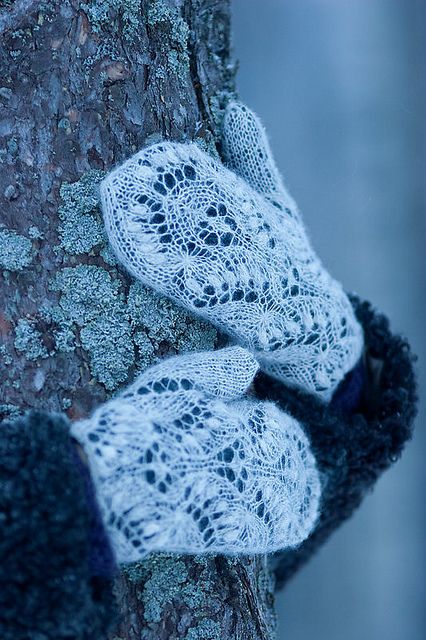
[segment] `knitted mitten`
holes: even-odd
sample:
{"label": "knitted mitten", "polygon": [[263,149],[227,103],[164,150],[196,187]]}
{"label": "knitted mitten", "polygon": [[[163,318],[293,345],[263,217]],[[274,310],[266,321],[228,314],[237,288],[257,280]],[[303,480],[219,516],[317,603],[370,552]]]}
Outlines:
{"label": "knitted mitten", "polygon": [[173,357],[147,370],[121,394],[103,405],[88,419],[72,424],[72,434],[84,448],[88,458],[101,512],[119,562],[134,561],[155,550],[197,553],[208,551],[224,553],[264,553],[297,545],[309,535],[317,517],[320,488],[319,478],[307,439],[297,421],[277,409],[274,404],[241,398],[257,372],[257,363],[249,353],[238,346],[216,351]]}
{"label": "knitted mitten", "polygon": [[254,353],[267,373],[289,384],[315,394],[323,400],[329,400],[342,379],[360,360],[363,344],[362,333],[349,301],[340,284],[331,278],[312,249],[295,204],[285,190],[271,154],[264,130],[254,114],[240,103],[230,103],[224,119],[223,150],[229,165],[238,175],[204,152],[195,144],[159,143],[144,149],[108,175],[101,185],[102,204],[106,227],[111,244],[121,262],[138,279],[217,325]]}

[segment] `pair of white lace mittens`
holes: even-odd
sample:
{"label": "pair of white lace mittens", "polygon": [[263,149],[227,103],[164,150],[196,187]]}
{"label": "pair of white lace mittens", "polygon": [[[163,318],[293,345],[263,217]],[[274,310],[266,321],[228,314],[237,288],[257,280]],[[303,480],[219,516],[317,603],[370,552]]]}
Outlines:
{"label": "pair of white lace mittens", "polygon": [[231,103],[225,113],[222,146],[227,168],[194,144],[160,143],[144,149],[108,175],[101,186],[104,219],[110,242],[122,264],[138,279],[221,328],[242,345],[215,352],[176,357],[148,370],[118,397],[99,408],[89,420],[74,424],[74,433],[88,453],[104,517],[120,562],[135,560],[150,551],[245,553],[270,552],[299,544],[310,534],[318,513],[320,483],[313,456],[300,424],[271,404],[242,398],[258,367],[291,386],[300,387],[327,402],[343,378],[360,359],[363,344],[362,333],[341,285],[330,277],[311,248],[296,205],[285,190],[270,151],[266,135],[256,116],[243,104]]}

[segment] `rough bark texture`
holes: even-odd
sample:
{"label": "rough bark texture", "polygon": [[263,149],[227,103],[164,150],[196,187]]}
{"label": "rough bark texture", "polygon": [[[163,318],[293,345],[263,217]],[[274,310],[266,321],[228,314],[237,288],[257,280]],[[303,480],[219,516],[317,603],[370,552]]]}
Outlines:
{"label": "rough bark texture", "polygon": [[[0,2],[0,270],[0,330],[1,420],[33,407],[66,412],[71,419],[82,417],[159,356],[169,353],[217,346],[219,339],[215,330],[133,282],[116,263],[107,246],[99,210],[97,186],[104,173],[144,145],[163,137],[175,140],[194,139],[214,154],[222,105],[233,88],[233,68],[229,59],[229,0],[98,0],[86,3],[73,0]],[[159,554],[125,571],[115,585],[123,616],[115,638],[264,639],[274,637],[272,582],[265,558],[232,559],[220,557],[199,558]]]}

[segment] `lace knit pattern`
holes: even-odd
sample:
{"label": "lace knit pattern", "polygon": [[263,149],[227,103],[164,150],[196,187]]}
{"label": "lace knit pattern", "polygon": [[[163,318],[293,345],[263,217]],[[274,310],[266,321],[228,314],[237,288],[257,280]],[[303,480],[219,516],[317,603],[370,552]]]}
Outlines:
{"label": "lace knit pattern", "polygon": [[257,363],[249,353],[237,346],[217,351],[173,357],[147,370],[120,395],[103,405],[88,419],[73,424],[72,431],[87,453],[103,517],[119,562],[136,561],[152,551],[243,553],[264,553],[298,545],[309,535],[317,518],[320,489],[319,477],[307,439],[297,421],[281,412],[271,403],[241,398],[257,369]]}
{"label": "lace knit pattern", "polygon": [[313,252],[296,208],[283,186],[271,155],[263,129],[254,115],[246,107],[233,103],[226,113],[224,133],[224,153],[230,164],[245,180],[205,153],[196,144],[159,143],[142,150],[106,177],[101,186],[104,220],[111,244],[121,262],[135,277],[221,328],[256,355],[264,371],[290,385],[302,388],[328,401],[346,373],[353,368],[361,355],[362,335],[349,301],[340,284],[331,278]]}
{"label": "lace knit pattern", "polygon": [[266,133],[257,116],[242,103],[231,102],[225,113],[222,141],[222,153],[227,167],[244,179],[252,188],[272,201],[277,200],[283,208],[288,207],[294,216],[299,216],[296,204],[284,186],[282,179],[274,161]]}

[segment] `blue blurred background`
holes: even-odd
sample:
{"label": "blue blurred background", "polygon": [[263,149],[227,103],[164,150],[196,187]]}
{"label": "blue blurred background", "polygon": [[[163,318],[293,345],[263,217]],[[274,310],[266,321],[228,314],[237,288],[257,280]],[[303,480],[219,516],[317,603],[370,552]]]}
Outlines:
{"label": "blue blurred background", "polygon": [[[394,329],[407,335],[419,357],[418,369],[421,395],[426,389],[425,353],[426,305],[426,2],[422,0],[232,0],[234,55],[241,61],[237,82],[241,98],[257,112],[266,126],[276,158],[291,192],[302,211],[314,245],[332,274],[343,282],[345,287],[371,300],[391,318]],[[325,547],[277,598],[279,621],[279,639],[292,640],[422,640],[426,639],[425,474],[425,404],[421,405],[415,438],[394,468],[387,472],[357,514],[335,534]]]}

